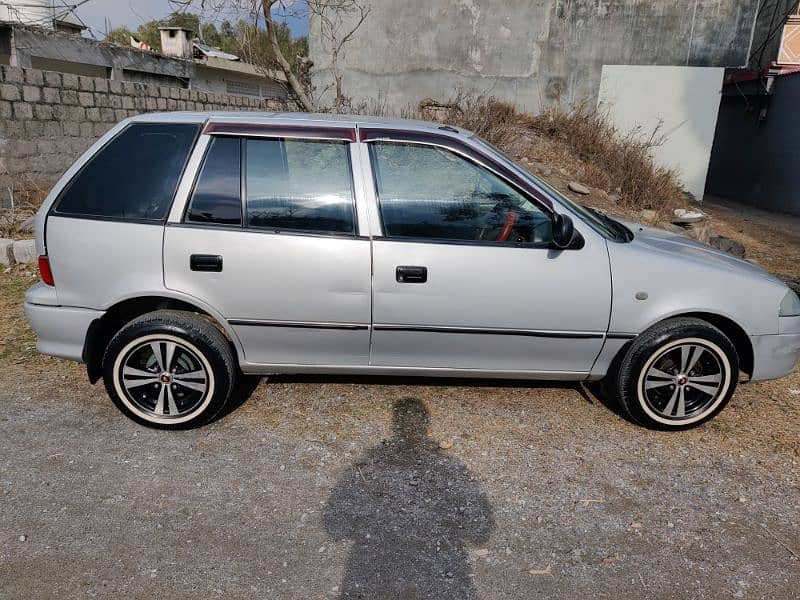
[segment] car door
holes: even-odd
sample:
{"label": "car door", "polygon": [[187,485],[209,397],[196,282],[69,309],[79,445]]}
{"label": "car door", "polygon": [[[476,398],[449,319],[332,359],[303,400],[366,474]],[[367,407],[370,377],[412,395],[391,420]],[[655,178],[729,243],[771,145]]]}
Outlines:
{"label": "car door", "polygon": [[202,300],[223,315],[241,341],[245,355],[243,362],[253,365],[367,365],[369,353],[370,295],[370,246],[368,238],[360,238],[351,165],[352,128],[317,130],[236,124],[209,126],[203,138],[205,156],[182,215],[173,211],[164,235],[164,275],[166,287]]}
{"label": "car door", "polygon": [[584,240],[581,249],[560,250],[553,247],[550,210],[497,173],[448,145],[446,140],[430,142],[392,140],[389,134],[367,143],[376,195],[373,209],[382,229],[373,240],[373,328],[371,365],[384,366],[489,371],[508,374],[541,373],[550,377],[579,378],[588,373],[603,345],[608,323],[611,298],[609,263],[605,239],[581,223],[575,223]]}

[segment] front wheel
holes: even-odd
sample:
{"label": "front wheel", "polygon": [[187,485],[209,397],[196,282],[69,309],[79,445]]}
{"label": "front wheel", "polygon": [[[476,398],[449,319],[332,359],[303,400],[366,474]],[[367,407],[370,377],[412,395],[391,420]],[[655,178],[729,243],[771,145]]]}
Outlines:
{"label": "front wheel", "polygon": [[712,418],[722,410],[735,391],[739,372],[738,357],[734,346],[721,330],[702,320],[691,318],[676,318],[658,324],[638,337],[630,347],[621,362],[616,377],[616,391],[622,408],[631,419],[647,427],[667,430],[694,427]]}
{"label": "front wheel", "polygon": [[221,411],[229,399],[236,377],[234,358],[228,341],[214,326],[192,313],[178,311],[160,310],[136,318],[120,330],[109,343],[104,359],[104,381],[109,395],[117,407],[129,417],[140,424],[163,429],[183,429],[206,423]]}

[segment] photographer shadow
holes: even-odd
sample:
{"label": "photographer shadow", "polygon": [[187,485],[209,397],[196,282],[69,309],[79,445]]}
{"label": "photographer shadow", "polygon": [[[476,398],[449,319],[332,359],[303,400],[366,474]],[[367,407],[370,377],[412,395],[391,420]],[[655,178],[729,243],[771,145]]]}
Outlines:
{"label": "photographer shadow", "polygon": [[323,522],[327,532],[336,541],[350,540],[352,544],[340,590],[340,598],[476,598],[476,592],[471,575],[467,547],[486,544],[494,527],[493,511],[490,503],[463,463],[438,449],[437,444],[427,436],[430,416],[423,402],[413,398],[396,401],[393,408],[393,436],[365,453],[335,486],[324,507]]}

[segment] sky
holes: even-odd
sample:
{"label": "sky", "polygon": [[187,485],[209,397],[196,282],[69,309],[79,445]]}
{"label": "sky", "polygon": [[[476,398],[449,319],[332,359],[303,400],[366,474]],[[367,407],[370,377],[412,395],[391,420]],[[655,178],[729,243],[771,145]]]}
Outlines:
{"label": "sky", "polygon": [[[163,18],[177,8],[167,0],[90,0],[76,9],[76,13],[92,30],[95,37],[102,38],[106,28],[105,19],[109,20],[112,28],[124,26],[134,31],[142,23],[150,20]],[[191,12],[201,13],[204,21],[221,21],[226,17],[233,20],[236,15],[231,12],[220,14],[208,9],[200,11],[200,0],[196,0],[196,6],[192,8]],[[299,36],[307,34],[307,23],[305,18],[289,18],[287,21],[294,35]],[[214,4],[214,0],[206,1],[207,5]],[[78,3],[73,0],[68,0],[67,4]]]}

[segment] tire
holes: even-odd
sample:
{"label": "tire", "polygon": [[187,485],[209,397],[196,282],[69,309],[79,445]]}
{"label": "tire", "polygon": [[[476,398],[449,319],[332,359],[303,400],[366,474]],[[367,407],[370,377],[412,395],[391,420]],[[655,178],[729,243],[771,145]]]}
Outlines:
{"label": "tire", "polygon": [[110,340],[105,352],[103,362],[104,383],[109,396],[120,411],[139,424],[158,429],[186,429],[206,424],[223,410],[228,402],[236,380],[237,371],[233,354],[229,342],[221,332],[208,322],[192,313],[168,310],[159,310],[141,316],[129,322]]}
{"label": "tire", "polygon": [[633,421],[648,428],[664,430],[681,430],[694,427],[711,419],[722,410],[734,393],[739,377],[739,361],[734,345],[721,330],[707,322],[694,318],[676,318],[659,323],[635,339],[622,359],[616,374],[611,375],[614,390],[624,413]]}

